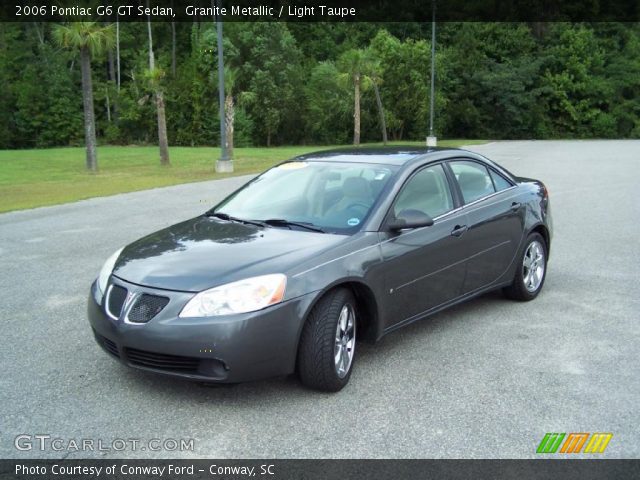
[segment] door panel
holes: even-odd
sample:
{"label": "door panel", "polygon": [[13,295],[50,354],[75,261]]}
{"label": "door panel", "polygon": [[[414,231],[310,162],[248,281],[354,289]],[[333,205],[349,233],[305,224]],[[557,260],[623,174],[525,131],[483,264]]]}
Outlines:
{"label": "door panel", "polygon": [[389,214],[391,218],[401,217],[404,210],[416,210],[425,213],[435,220],[432,226],[399,232],[381,232],[381,253],[385,262],[385,286],[388,297],[385,317],[389,326],[420,314],[459,296],[463,285],[465,269],[464,231],[466,227],[465,214],[460,212],[452,212],[456,206],[448,177],[443,164],[433,164],[416,170],[398,193]]}
{"label": "door panel", "polygon": [[455,227],[466,225],[465,214],[459,212],[438,220],[431,226],[405,232],[399,235],[381,233],[381,250],[385,267],[385,281],[387,297],[385,317],[387,321],[387,327],[412,317],[460,296],[465,272],[465,233],[458,237],[451,234]]}
{"label": "door panel", "polygon": [[516,253],[524,228],[524,210],[515,198],[517,188],[499,174],[482,163],[468,159],[461,159],[448,162],[458,188],[466,205],[463,210],[467,213],[468,229],[466,242],[469,254],[463,293],[468,293],[490,285],[505,275]]}
{"label": "door panel", "polygon": [[513,188],[488,198],[471,207],[467,212],[468,226],[467,239],[470,256],[467,262],[467,271],[463,291],[467,293],[489,285],[497,281],[506,273],[517,251],[524,229],[524,207],[512,204],[517,203]]}

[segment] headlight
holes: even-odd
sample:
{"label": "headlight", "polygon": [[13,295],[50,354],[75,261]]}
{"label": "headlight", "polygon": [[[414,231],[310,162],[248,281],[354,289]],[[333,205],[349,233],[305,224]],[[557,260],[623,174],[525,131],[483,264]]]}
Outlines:
{"label": "headlight", "polygon": [[271,274],[247,279],[231,283],[200,292],[191,299],[180,313],[179,317],[202,317],[252,312],[280,302],[284,296],[286,284],[286,276],[282,274]]}
{"label": "headlight", "polygon": [[107,286],[108,280],[113,270],[115,263],[120,255],[124,247],[118,250],[109,257],[104,264],[99,274],[97,282],[98,287],[101,293],[104,294]]}

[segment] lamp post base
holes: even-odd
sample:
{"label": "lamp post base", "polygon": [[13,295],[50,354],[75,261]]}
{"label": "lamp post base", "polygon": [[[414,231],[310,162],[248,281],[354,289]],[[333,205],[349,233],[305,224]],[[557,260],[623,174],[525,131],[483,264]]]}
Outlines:
{"label": "lamp post base", "polygon": [[437,145],[437,137],[433,136],[428,136],[426,140],[426,145],[429,147],[436,147]]}
{"label": "lamp post base", "polygon": [[230,173],[234,171],[233,165],[233,161],[231,160],[217,160],[215,167],[215,171],[218,173]]}

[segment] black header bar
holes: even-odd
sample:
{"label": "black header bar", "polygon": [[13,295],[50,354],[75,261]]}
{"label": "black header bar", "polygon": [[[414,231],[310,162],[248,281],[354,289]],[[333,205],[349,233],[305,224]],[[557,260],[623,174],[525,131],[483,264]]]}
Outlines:
{"label": "black header bar", "polygon": [[[136,0],[15,0],[1,3],[0,8],[0,21],[19,22],[25,21],[32,22],[96,21],[113,22],[117,20],[125,22],[147,21],[149,15],[154,22],[189,22],[211,19],[218,14],[222,21],[345,22],[431,22],[433,3],[429,0],[192,0],[183,1],[155,0],[144,1]],[[593,22],[610,21],[635,22],[640,20],[640,2],[636,0],[436,0],[436,18],[438,22],[468,21],[529,22]]]}
{"label": "black header bar", "polygon": [[199,460],[103,460],[0,460],[0,479],[33,480],[71,479],[84,480],[128,480],[165,479],[178,480],[247,479],[252,478],[270,480],[289,479],[322,480],[341,479],[385,480],[414,479],[480,479],[484,478],[521,480],[561,478],[565,480],[593,480],[640,478],[640,460],[542,459],[528,460]]}

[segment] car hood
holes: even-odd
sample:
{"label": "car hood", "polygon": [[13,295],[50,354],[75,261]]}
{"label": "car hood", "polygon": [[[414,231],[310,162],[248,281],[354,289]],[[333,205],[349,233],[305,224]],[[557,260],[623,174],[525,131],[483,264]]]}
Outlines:
{"label": "car hood", "polygon": [[113,274],[126,281],[141,285],[163,289],[195,292],[245,278],[272,273],[285,273],[295,265],[344,240],[346,236],[267,227],[263,227],[221,220],[211,217],[201,216],[169,227],[142,238],[124,248],[114,268]]}

